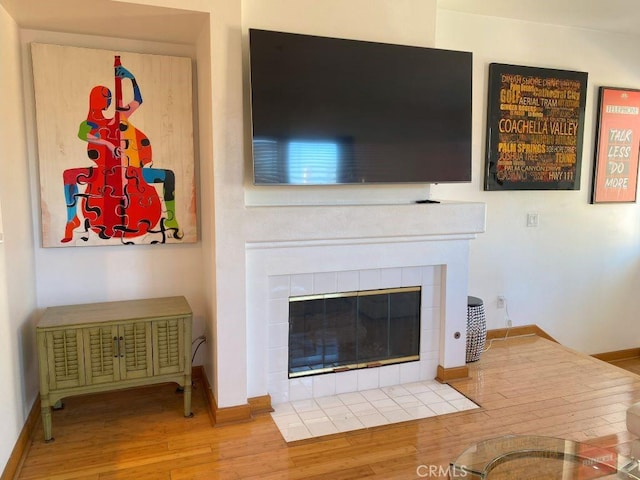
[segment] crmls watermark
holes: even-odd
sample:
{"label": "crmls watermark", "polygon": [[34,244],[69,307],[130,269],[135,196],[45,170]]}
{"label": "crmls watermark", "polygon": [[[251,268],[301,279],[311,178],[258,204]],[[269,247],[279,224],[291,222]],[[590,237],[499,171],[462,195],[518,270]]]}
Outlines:
{"label": "crmls watermark", "polygon": [[416,469],[416,473],[419,478],[448,478],[453,479],[466,477],[468,473],[465,469],[459,468],[455,468],[451,466],[433,465],[423,465],[418,466]]}

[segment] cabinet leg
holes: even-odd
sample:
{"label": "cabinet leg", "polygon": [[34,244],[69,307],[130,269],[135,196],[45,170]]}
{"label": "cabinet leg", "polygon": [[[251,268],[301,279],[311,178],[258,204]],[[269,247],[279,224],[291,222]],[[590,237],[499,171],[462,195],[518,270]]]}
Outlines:
{"label": "cabinet leg", "polygon": [[184,412],[184,417],[193,417],[193,414],[191,408],[192,386],[191,381],[190,377],[187,382],[186,380],[183,388]]}
{"label": "cabinet leg", "polygon": [[44,433],[44,442],[50,442],[54,440],[52,436],[52,416],[51,412],[52,410],[51,406],[48,405],[41,408],[42,421]]}

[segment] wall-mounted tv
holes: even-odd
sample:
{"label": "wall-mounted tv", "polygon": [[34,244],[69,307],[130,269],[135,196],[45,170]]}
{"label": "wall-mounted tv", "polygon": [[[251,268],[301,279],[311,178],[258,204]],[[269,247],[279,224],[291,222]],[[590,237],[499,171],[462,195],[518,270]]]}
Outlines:
{"label": "wall-mounted tv", "polygon": [[253,178],[255,185],[325,185],[329,184],[470,182],[471,175],[472,53],[466,52],[369,42],[251,29],[249,33],[250,43]]}

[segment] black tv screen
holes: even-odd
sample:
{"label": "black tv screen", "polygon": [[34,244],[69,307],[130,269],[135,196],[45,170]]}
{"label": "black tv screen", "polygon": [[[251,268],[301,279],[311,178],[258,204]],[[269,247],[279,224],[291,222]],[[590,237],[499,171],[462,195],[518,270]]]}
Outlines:
{"label": "black tv screen", "polygon": [[259,185],[319,185],[334,184],[467,182],[471,180],[471,152],[472,54],[467,52],[349,40],[252,29],[249,33],[250,41],[251,95],[254,184]]}

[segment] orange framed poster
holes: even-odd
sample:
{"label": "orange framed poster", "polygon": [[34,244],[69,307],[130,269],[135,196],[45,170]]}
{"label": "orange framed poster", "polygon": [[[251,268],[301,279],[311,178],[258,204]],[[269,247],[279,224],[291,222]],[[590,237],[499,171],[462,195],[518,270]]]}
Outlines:
{"label": "orange framed poster", "polygon": [[627,89],[611,87],[599,87],[599,107],[591,203],[636,203],[638,172],[640,136],[640,90]]}

